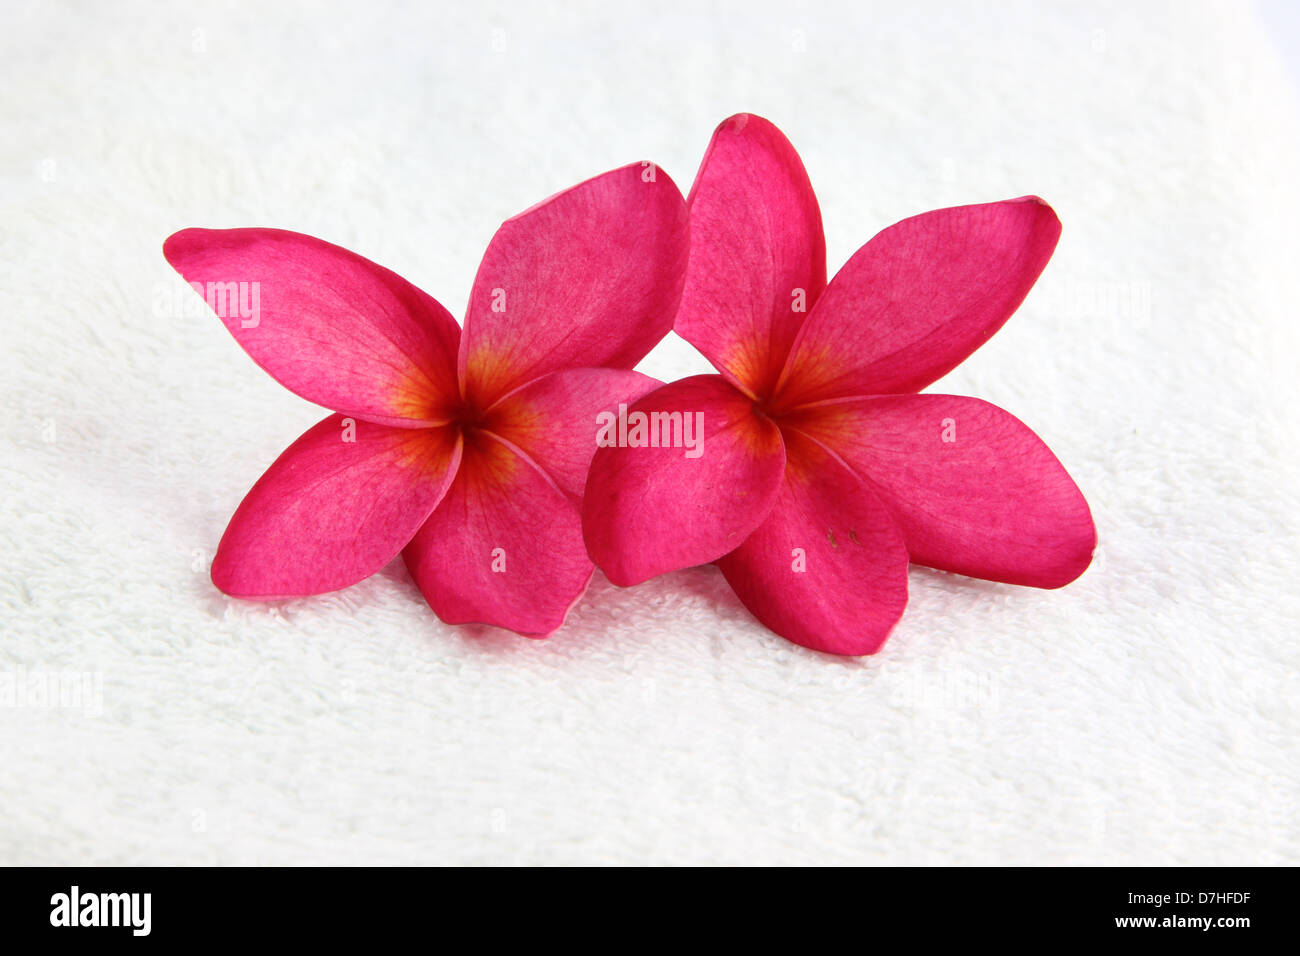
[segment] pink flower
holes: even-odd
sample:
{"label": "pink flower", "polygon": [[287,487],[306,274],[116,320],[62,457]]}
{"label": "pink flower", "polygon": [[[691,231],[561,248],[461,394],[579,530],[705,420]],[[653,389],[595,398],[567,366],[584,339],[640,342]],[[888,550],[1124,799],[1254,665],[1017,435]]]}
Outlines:
{"label": "pink flower", "polygon": [[854,656],[877,651],[905,609],[908,562],[1003,582],[1054,589],[1074,580],[1089,564],[1096,537],[1088,505],[1064,468],[1036,435],[1010,414],[979,399],[917,392],[954,368],[1003,324],[1023,300],[1055,249],[1061,226],[1050,206],[1035,197],[939,210],[905,220],[881,232],[854,255],[828,285],[820,210],[797,153],[778,129],[761,118],[739,114],[717,128],[689,198],[691,241],[686,281],[675,326],[722,374],[688,378],[647,393],[627,413],[704,413],[703,445],[692,458],[676,447],[603,447],[593,460],[583,509],[588,552],[614,583],[627,586],[668,571],[715,560],[742,602],[769,628],[802,646]]}
{"label": "pink flower", "polygon": [[594,571],[581,537],[579,504],[594,443],[594,419],[600,410],[634,399],[659,383],[629,370],[668,332],[680,294],[687,253],[686,205],[672,179],[647,164],[634,164],[586,181],[507,221],[493,237],[474,280],[463,333],[441,304],[395,274],[349,251],[308,236],[271,229],[183,230],[165,242],[164,256],[214,306],[243,349],[279,382],[302,397],[336,411],[294,442],[256,483],[235,512],[212,564],[212,580],[227,595],[266,599],[322,593],[352,585],[384,567],[399,552],[431,607],[447,623],[485,622],[535,636],[558,629]]}

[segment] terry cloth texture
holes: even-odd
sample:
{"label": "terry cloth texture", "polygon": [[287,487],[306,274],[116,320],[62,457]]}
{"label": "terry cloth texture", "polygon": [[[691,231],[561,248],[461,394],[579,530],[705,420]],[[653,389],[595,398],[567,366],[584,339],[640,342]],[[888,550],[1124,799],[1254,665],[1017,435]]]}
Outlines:
{"label": "terry cloth texture", "polygon": [[[651,4],[6,4],[0,49],[4,134],[0,141],[0,490],[0,863],[1300,863],[1296,423],[1300,133],[1293,87],[1252,7],[1237,3],[668,3]],[[242,495],[285,446],[323,415],[261,373],[161,258],[162,239],[184,226],[276,225],[335,241],[401,273],[461,315],[479,258],[499,222],[559,189],[626,162],[653,158],[687,190],[715,124],[742,109],[773,119],[801,151],[823,207],[832,272],[881,227],[932,208],[1039,193],[1060,213],[1064,238],[1038,286],[1005,329],[933,390],[975,395],[1013,411],[1048,441],[1089,497],[1102,541],[1094,567],[1066,590],[1043,593],[914,568],[910,609],[879,656],[844,661],[796,648],[757,625],[710,566],[620,591],[598,576],[562,631],[546,642],[438,622],[399,563],[343,593],[266,605],[225,598],[206,576],[215,545]],[[673,337],[641,366],[662,379],[708,370],[691,348]]]}

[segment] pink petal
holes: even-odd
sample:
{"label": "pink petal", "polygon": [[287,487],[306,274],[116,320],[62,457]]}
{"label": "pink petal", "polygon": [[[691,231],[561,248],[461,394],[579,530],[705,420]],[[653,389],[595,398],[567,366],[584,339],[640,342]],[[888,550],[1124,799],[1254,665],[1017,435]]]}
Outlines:
{"label": "pink petal", "polygon": [[757,116],[741,113],[717,127],[689,197],[691,238],[689,267],[675,328],[733,382],[754,394],[766,394],[774,383],[797,332],[826,285],[826,257],[820,210],[803,165],[791,144],[773,124]]}
{"label": "pink petal", "polygon": [[878,650],[907,605],[908,551],[887,509],[866,484],[815,443],[797,433],[786,433],[788,463],[781,493],[766,520],[741,546],[717,562],[739,598],[765,626],[789,640],[815,650],[844,655],[868,655]]}
{"label": "pink petal", "polygon": [[580,517],[575,506],[535,465],[481,430],[468,434],[462,465],[444,500],[403,552],[407,566],[432,609],[446,624],[481,623],[506,628],[527,636],[546,636],[561,626],[568,612],[584,592],[594,569],[582,541]]}
{"label": "pink petal", "polygon": [[496,403],[487,414],[484,427],[523,453],[543,469],[560,489],[580,503],[592,457],[597,449],[598,417],[602,413],[616,414],[620,404],[631,404],[663,383],[637,372],[618,369],[575,369],[549,374],[511,393]]}
{"label": "pink petal", "polygon": [[947,373],[993,335],[1020,305],[1050,258],[1062,226],[1051,208],[1035,196],[1015,200],[945,209],[914,216],[884,230],[859,250],[835,276],[808,318],[790,355],[776,405],[785,407],[837,397],[918,391]]}
{"label": "pink petal", "polygon": [[185,229],[165,241],[163,253],[171,265],[204,294],[233,336],[255,361],[284,386],[308,400],[350,416],[405,428],[445,421],[445,409],[458,399],[455,358],[459,339],[459,326],[440,304],[396,274],[345,249],[306,235],[274,229],[243,228],[222,230]]}
{"label": "pink petal", "polygon": [[[649,393],[628,410],[628,447],[601,447],[593,458],[584,500],[583,524],[589,553],[614,584],[627,586],[671,570],[710,562],[737,547],[765,518],[780,487],[785,458],[779,429],[768,419],[755,413],[752,402],[719,376],[707,375],[684,379]],[[680,441],[657,447],[634,447],[636,413],[680,413],[683,426]],[[691,442],[686,442],[685,422],[692,423]]]}
{"label": "pink petal", "polygon": [[1089,565],[1095,544],[1095,531],[1087,502],[1064,468],[1040,438],[1008,412],[976,398],[925,394],[858,399],[822,406],[803,413],[797,426],[825,443],[872,483],[898,522],[913,561],[936,568],[997,581],[1048,588],[1061,587],[1078,577]]}
{"label": "pink petal", "polygon": [[469,304],[459,362],[467,392],[484,406],[517,387],[550,372],[577,367],[631,368],[671,329],[685,268],[688,228],[685,204],[673,180],[651,164],[635,164],[603,174],[569,189],[507,221],[495,234],[477,273]]}
{"label": "pink petal", "polygon": [[240,504],[222,539],[212,566],[212,580],[221,591],[234,596],[266,599],[323,593],[352,585],[382,568],[397,555],[437,506],[456,471],[461,455],[461,442],[455,428],[418,429],[398,428],[331,415],[306,432],[273,463]]}

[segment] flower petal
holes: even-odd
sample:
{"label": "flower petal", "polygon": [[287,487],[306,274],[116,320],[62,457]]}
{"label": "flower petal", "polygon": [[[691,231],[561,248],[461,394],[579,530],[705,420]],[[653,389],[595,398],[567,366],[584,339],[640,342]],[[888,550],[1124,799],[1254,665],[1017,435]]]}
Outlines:
{"label": "flower petal", "polygon": [[582,541],[579,513],[573,503],[535,465],[486,432],[469,433],[461,467],[445,498],[402,553],[408,568],[432,609],[446,624],[481,623],[506,628],[527,636],[546,636],[561,626],[568,612],[584,592],[594,569]]}
{"label": "flower petal", "polygon": [[912,217],[884,230],[862,247],[834,277],[803,326],[782,376],[777,404],[787,407],[832,398],[917,391],[949,372],[996,332],[1023,301],[1052,254],[1060,234],[1060,223],[1050,206],[1033,196],[1009,201],[944,209]]}
{"label": "flower petal", "polygon": [[978,398],[925,394],[857,399],[824,406],[802,413],[798,427],[826,444],[873,484],[900,527],[913,561],[944,570],[1008,583],[1049,588],[1061,587],[1078,577],[1088,567],[1097,538],[1088,505],[1066,470],[1039,437],[1009,413]]}
{"label": "flower petal", "polygon": [[460,355],[460,367],[467,392],[485,406],[515,388],[548,373],[575,367],[631,368],[671,329],[684,275],[688,232],[685,204],[674,182],[663,172],[647,162],[620,168],[579,184],[505,222],[496,233],[479,268],[471,294]]}
{"label": "flower petal", "polygon": [[170,236],[162,249],[169,263],[202,293],[242,348],[276,380],[303,398],[345,414],[403,428],[442,422],[444,409],[458,398],[455,361],[459,338],[459,326],[440,304],[396,274],[352,252],[310,236],[275,229],[243,228],[222,230],[187,229]]}
{"label": "flower petal", "polygon": [[[589,554],[616,585],[627,586],[668,571],[713,561],[738,546],[765,518],[780,487],[785,458],[779,429],[767,418],[756,415],[751,401],[717,375],[687,378],[649,393],[629,409],[624,447],[601,447],[594,456],[584,499],[583,525]],[[658,440],[659,447],[636,446],[638,414],[657,414],[641,438]],[[673,414],[680,416],[680,442],[666,423]]]}
{"label": "flower petal", "polygon": [[331,415],[307,431],[273,463],[240,504],[222,539],[212,566],[212,580],[221,591],[234,596],[267,599],[323,593],[352,585],[382,568],[398,554],[437,506],[454,475],[462,453],[457,431],[449,428],[418,429],[398,428]]}
{"label": "flower petal", "polygon": [[514,391],[496,403],[489,412],[484,427],[525,454],[542,468],[560,489],[580,504],[599,430],[599,416],[603,413],[616,414],[620,404],[630,404],[661,385],[659,381],[634,371],[617,369],[575,369],[550,374]]}
{"label": "flower petal", "polygon": [[767,518],[740,547],[717,562],[738,597],[765,626],[793,642],[815,650],[844,655],[872,654],[880,648],[907,605],[909,553],[886,507],[860,478],[811,440],[796,433],[785,434],[789,462],[780,495]]}
{"label": "flower petal", "polygon": [[792,145],[773,124],[757,116],[742,113],[723,122],[715,132],[689,196],[691,238],[689,266],[675,328],[734,383],[754,394],[766,393],[774,383],[800,326],[827,283],[825,245],[819,206],[803,166]]}

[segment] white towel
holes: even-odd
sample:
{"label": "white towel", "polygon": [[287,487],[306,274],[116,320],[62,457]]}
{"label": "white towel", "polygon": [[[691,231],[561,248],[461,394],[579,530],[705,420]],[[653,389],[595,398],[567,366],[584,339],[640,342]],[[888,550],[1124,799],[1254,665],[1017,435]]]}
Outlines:
{"label": "white towel", "polygon": [[[1234,3],[803,4],[684,2],[643,5],[383,4],[8,4],[0,50],[5,135],[0,138],[0,389],[0,863],[1298,863],[1298,654],[1297,334],[1300,135],[1293,87],[1252,7]],[[227,599],[211,586],[205,567],[239,498],[285,446],[322,415],[258,370],[161,258],[161,240],[183,226],[266,225],[311,232],[396,269],[460,315],[481,253],[499,221],[565,186],[628,161],[656,159],[686,192],[715,123],[742,109],[773,119],[799,148],[823,206],[832,270],[884,225],[931,208],[1039,193],[1064,221],[1061,246],[1025,306],[989,344],[932,390],[977,395],[1013,411],[1048,441],[1089,497],[1102,541],[1095,566],[1067,590],[1043,593],[914,568],[910,608],[880,655],[841,660],[796,648],[757,625],[713,568],[690,569],[624,592],[598,578],[561,632],[544,642],[437,621],[399,563],[339,594],[267,605]],[[670,338],[641,367],[665,379],[708,370],[689,345]]]}

